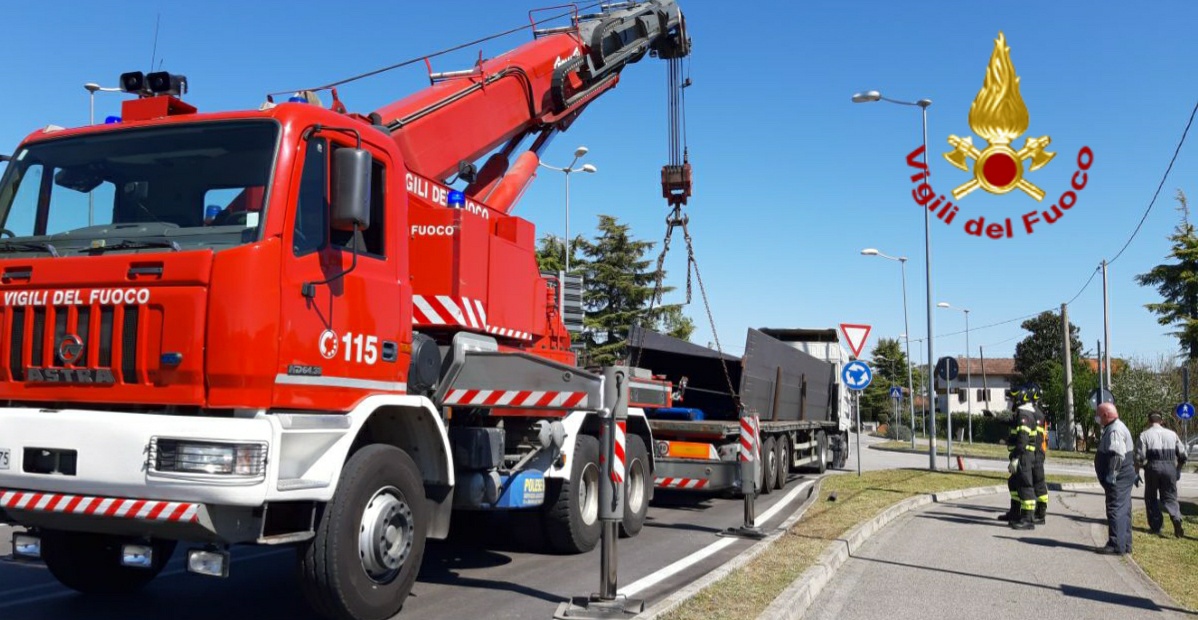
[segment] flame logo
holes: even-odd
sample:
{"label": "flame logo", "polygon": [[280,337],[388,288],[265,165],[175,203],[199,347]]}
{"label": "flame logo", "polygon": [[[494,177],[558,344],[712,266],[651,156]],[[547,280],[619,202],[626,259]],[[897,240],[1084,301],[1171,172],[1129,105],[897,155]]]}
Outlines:
{"label": "flame logo", "polygon": [[968,159],[976,160],[973,168],[974,178],[954,189],[953,196],[958,199],[979,188],[995,194],[1003,194],[1018,188],[1038,201],[1043,199],[1044,191],[1024,178],[1024,160],[1030,160],[1029,172],[1040,169],[1054,157],[1055,153],[1044,151],[1051,141],[1049,136],[1027,138],[1023,147],[1017,151],[1010,146],[1011,142],[1028,130],[1029,114],[1020,92],[1020,80],[1015,71],[1004,34],[1000,32],[988,64],[982,87],[971,106],[968,118],[971,129],[988,142],[988,146],[981,150],[974,146],[971,136],[961,137],[950,135],[947,142],[955,148],[943,156],[958,169],[969,171]]}
{"label": "flame logo", "polygon": [[1008,144],[1027,130],[1029,122],[1028,110],[1021,96],[1019,88],[1020,79],[1016,74],[1010,56],[1010,49],[1005,40],[1005,36],[1000,32],[985,75],[983,86],[970,108],[969,124],[974,133],[982,137],[990,144]]}

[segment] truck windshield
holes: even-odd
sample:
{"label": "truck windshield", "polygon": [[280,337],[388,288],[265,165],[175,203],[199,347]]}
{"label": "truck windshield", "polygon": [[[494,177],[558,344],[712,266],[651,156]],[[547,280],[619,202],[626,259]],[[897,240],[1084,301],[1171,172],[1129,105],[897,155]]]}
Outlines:
{"label": "truck windshield", "polygon": [[0,244],[15,238],[9,245],[24,253],[39,254],[38,248],[50,244],[62,255],[93,251],[165,252],[203,247],[218,249],[258,240],[267,188],[270,184],[279,128],[273,121],[195,123],[190,125],[126,130],[97,135],[66,138],[31,144],[15,153],[0,185]]}

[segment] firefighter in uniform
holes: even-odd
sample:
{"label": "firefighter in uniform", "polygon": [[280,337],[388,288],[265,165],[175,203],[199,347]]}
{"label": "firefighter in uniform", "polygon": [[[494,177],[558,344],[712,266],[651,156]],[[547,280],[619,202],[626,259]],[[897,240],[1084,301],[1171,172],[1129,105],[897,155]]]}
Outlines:
{"label": "firefighter in uniform", "polygon": [[1011,503],[1008,513],[999,518],[1005,518],[1013,529],[1024,530],[1034,529],[1034,514],[1036,502],[1033,473],[1035,466],[1035,454],[1036,450],[1035,435],[1034,406],[1024,400],[1027,396],[1025,390],[1018,390],[1011,395],[1016,408],[1011,420],[1011,429],[1008,439],[1009,463],[1008,470],[1009,474],[1008,485],[1011,496]]}
{"label": "firefighter in uniform", "polygon": [[1049,495],[1045,477],[1044,466],[1048,448],[1048,440],[1047,420],[1045,415],[1038,405],[1041,397],[1041,389],[1034,383],[1024,389],[1024,400],[1033,407],[1033,413],[1036,449],[1032,471],[1033,483],[1036,500],[1034,511],[1034,523],[1038,525],[1045,524]]}
{"label": "firefighter in uniform", "polygon": [[1162,426],[1163,417],[1159,412],[1149,415],[1150,427],[1141,433],[1136,444],[1135,458],[1137,469],[1144,469],[1145,493],[1144,497],[1149,527],[1153,534],[1160,535],[1163,524],[1162,504],[1172,520],[1175,536],[1179,538],[1184,536],[1181,516],[1177,499],[1177,483],[1180,477],[1180,472],[1188,460],[1185,447],[1175,432]]}

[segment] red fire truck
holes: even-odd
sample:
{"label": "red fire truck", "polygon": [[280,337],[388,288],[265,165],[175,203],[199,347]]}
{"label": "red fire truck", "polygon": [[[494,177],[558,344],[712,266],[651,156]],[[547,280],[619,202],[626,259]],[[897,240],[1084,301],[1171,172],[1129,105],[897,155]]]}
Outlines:
{"label": "red fire truck", "polygon": [[[317,611],[334,618],[383,619],[399,611],[419,570],[426,539],[446,537],[452,510],[539,509],[548,541],[560,551],[588,551],[598,540],[599,410],[605,406],[603,375],[577,368],[551,279],[536,269],[534,224],[511,214],[552,137],[568,128],[595,99],[614,89],[624,68],[648,55],[676,63],[691,49],[680,10],[673,0],[608,5],[600,14],[570,14],[563,25],[536,30],[532,41],[464,71],[430,75],[431,86],[368,114],[350,112],[334,90],[327,108],[310,92],[254,110],[202,113],[184,100],[186,78],[165,72],[121,76],[126,99],[119,122],[69,129],[50,127],[31,133],[12,154],[0,185],[0,520],[27,528],[13,540],[17,557],[38,557],[61,582],[82,592],[131,592],[153,579],[180,541],[188,543],[187,568],[200,575],[228,575],[230,544],[296,545],[304,591]],[[625,535],[640,531],[652,490],[650,431],[636,410],[627,422]],[[673,163],[662,174],[666,194],[690,194],[690,166]]]}

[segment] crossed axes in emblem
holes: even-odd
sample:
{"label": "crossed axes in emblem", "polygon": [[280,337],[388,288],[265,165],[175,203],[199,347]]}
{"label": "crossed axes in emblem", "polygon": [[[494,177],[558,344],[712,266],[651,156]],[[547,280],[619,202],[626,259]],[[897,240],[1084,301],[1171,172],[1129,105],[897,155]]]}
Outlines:
{"label": "crossed axes in emblem", "polygon": [[[1054,158],[1056,154],[1044,151],[1052,140],[1047,135],[1037,138],[1027,138],[1023,147],[1014,154],[1019,163],[1026,159],[1031,159],[1030,171],[1038,170]],[[962,170],[970,171],[966,159],[978,160],[982,154],[972,143],[972,136],[961,138],[951,134],[947,140],[955,150],[943,155],[950,163]],[[981,183],[977,177],[979,170],[974,177],[951,191],[955,199],[959,199],[980,187]],[[1037,186],[1021,177],[1015,185],[1037,201],[1043,200],[1045,192]]]}

